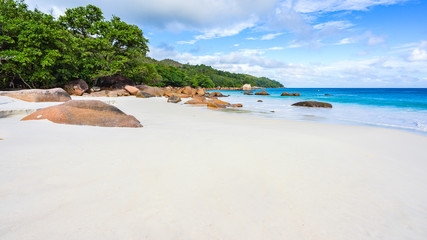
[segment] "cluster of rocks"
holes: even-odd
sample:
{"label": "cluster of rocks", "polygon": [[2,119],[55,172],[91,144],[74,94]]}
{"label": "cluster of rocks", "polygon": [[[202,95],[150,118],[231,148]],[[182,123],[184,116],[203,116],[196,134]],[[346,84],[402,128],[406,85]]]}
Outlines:
{"label": "cluster of rocks", "polygon": [[208,88],[205,90],[213,90],[230,91],[249,91],[257,89],[264,89],[266,88],[256,86],[252,86],[249,84],[245,84],[241,87],[224,87]]}
{"label": "cluster of rocks", "polygon": [[236,108],[243,107],[243,105],[241,104],[231,104],[227,102],[221,100],[216,97],[209,98],[203,97],[194,97],[186,102],[185,103],[185,104],[189,104],[202,106],[206,106],[206,107],[215,109],[231,107]]}
{"label": "cluster of rocks", "polygon": [[300,96],[300,93],[290,93],[284,92],[280,95],[283,96]]}
{"label": "cluster of rocks", "polygon": [[104,97],[114,97],[129,96],[133,95],[141,98],[156,97],[165,97],[178,96],[182,98],[197,96],[204,96],[206,91],[202,88],[192,88],[188,86],[181,88],[166,87],[162,88],[158,87],[153,87],[146,85],[137,85],[127,78],[121,75],[117,74],[113,76],[99,78],[95,83],[95,87],[89,88],[87,83],[84,80],[80,79],[70,82],[64,86],[65,91],[70,95],[79,96]]}
{"label": "cluster of rocks", "polygon": [[[69,94],[63,88],[55,88],[53,89],[37,89],[13,91],[1,91],[0,96],[5,96],[18,99],[29,102],[65,102],[62,104],[56,105],[38,110],[27,116],[22,119],[23,121],[28,120],[35,120],[46,119],[56,123],[76,125],[84,125],[108,127],[142,127],[141,123],[133,116],[124,113],[116,107],[97,100],[72,100]],[[77,87],[72,89],[77,91]]]}
{"label": "cluster of rocks", "polygon": [[[311,101],[304,101],[302,102],[298,102],[291,105],[294,106],[305,107],[324,108],[332,108],[332,105],[328,103],[323,102]],[[300,96],[300,93],[292,93],[284,92],[280,95],[283,96]],[[257,92],[255,92],[255,95],[271,95],[264,90],[263,91]],[[253,95],[253,91],[246,91],[245,90],[244,95]],[[264,102],[261,100],[257,100],[257,102]]]}
{"label": "cluster of rocks", "polygon": [[[87,125],[109,127],[142,127],[141,123],[133,116],[125,114],[119,109],[113,106],[97,100],[71,100],[70,95],[81,96],[106,97],[135,96],[139,98],[162,97],[167,97],[169,103],[177,103],[182,101],[182,98],[192,98],[184,103],[187,104],[205,106],[211,109],[218,109],[230,107],[236,108],[243,107],[242,104],[231,104],[217,98],[222,97],[228,97],[219,92],[207,92],[202,88],[192,88],[188,86],[180,88],[172,87],[153,87],[146,85],[136,85],[130,80],[120,75],[113,75],[115,76],[101,78],[96,82],[97,86],[90,88],[84,80],[78,79],[69,83],[62,88],[46,89],[37,89],[14,91],[0,91],[0,96],[6,96],[30,102],[65,102],[65,103],[47,108],[41,109],[23,118],[22,120],[32,120],[47,119],[53,122],[58,123],[78,125]],[[293,103],[292,106],[315,107],[332,108],[332,104],[312,101]],[[257,89],[246,83],[243,87],[235,90],[244,90],[244,95],[253,95],[252,89]],[[300,93],[288,93],[284,92],[281,96],[300,96]],[[253,94],[257,95],[271,95],[264,90]],[[234,89],[215,88],[221,90],[234,90]]]}
{"label": "cluster of rocks", "polygon": [[201,104],[211,108],[242,107],[242,104],[232,104],[219,100],[218,97],[228,97],[219,92],[212,92],[208,93],[202,88],[192,88],[188,86],[180,88],[168,87],[161,88],[144,85],[136,85],[128,79],[120,75],[101,78],[96,82],[96,86],[90,88],[84,80],[80,79],[70,82],[62,88],[48,89],[37,89],[14,91],[0,91],[0,96],[6,96],[30,102],[66,102],[62,104],[41,109],[23,118],[22,120],[32,120],[47,119],[53,122],[57,123],[77,125],[85,125],[109,127],[142,127],[141,123],[133,116],[125,114],[119,109],[113,106],[97,100],[72,100],[70,95],[78,96],[107,97],[135,96],[138,98],[163,97],[167,97],[169,103],[177,103],[181,101],[181,98],[193,98],[186,104]]}
{"label": "cluster of rocks", "polygon": [[332,105],[328,103],[323,102],[311,101],[304,101],[302,102],[298,102],[291,105],[294,106],[307,107],[324,108],[332,108]]}

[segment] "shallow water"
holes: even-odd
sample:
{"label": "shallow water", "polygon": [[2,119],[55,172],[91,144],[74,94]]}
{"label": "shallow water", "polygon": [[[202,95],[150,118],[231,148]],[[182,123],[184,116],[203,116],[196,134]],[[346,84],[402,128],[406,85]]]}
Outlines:
{"label": "shallow water", "polygon": [[[255,95],[243,95],[243,91],[220,91],[226,95],[230,95],[225,101],[232,103],[242,103],[244,106],[243,110],[250,110],[249,114],[261,115],[267,117],[279,119],[286,119],[304,121],[310,121],[356,125],[370,125],[395,128],[418,132],[418,133],[427,134],[427,88],[420,89],[380,88],[287,88],[285,89],[264,89],[272,95],[267,96]],[[290,105],[300,101],[319,101],[331,103],[334,107],[330,109],[295,107]],[[284,92],[292,93],[297,92],[302,95],[299,97],[283,97],[279,95]],[[261,99],[264,102],[256,102]]]}

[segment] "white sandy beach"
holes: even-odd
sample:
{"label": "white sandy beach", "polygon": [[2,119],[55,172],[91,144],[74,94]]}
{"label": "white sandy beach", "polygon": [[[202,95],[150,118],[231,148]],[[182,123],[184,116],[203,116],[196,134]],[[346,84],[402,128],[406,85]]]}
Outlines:
{"label": "white sandy beach", "polygon": [[339,240],[348,239],[427,240],[427,137],[398,130],[358,126],[349,126],[267,119],[259,117],[219,112],[177,104],[166,103],[166,98],[137,99],[133,97],[115,98],[115,106],[140,120],[144,128],[111,128],[54,124],[46,120],[21,122],[22,115],[0,118],[0,169],[0,240],[53,239],[198,239],[269,239],[288,239]]}

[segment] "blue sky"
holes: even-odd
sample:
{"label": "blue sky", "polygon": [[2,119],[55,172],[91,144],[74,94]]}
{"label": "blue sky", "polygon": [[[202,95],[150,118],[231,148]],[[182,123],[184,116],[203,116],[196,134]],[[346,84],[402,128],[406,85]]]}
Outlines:
{"label": "blue sky", "polygon": [[90,1],[78,0],[26,0],[31,9],[35,7],[58,16],[68,8],[93,4],[101,8],[107,18],[114,14],[125,21],[139,26],[149,40],[150,56],[158,60],[169,58],[184,63],[209,65],[222,70],[268,77],[279,81],[288,87],[427,87],[427,1],[415,0],[325,0],[321,1],[307,0],[191,0],[184,1],[168,0],[149,1],[145,0],[94,0]]}

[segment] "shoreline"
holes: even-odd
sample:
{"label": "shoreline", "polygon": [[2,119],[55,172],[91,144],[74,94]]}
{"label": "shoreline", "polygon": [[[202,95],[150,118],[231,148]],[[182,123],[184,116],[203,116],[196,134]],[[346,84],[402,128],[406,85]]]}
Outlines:
{"label": "shoreline", "polygon": [[[133,97],[108,98],[115,101],[115,106],[140,120],[144,127],[137,129],[96,127],[55,124],[45,120],[19,122],[20,116],[0,119],[0,151],[2,155],[0,164],[0,238],[5,239],[128,239],[132,238],[161,239],[199,239],[203,238],[236,239],[376,239],[425,239],[427,235],[426,225],[427,197],[424,185],[427,180],[425,155],[426,137],[404,131],[374,127],[333,125],[311,122],[301,122],[222,113],[168,103],[164,98],[137,99]],[[87,99],[85,96],[72,99]]]}
{"label": "shoreline", "polygon": [[[320,89],[314,88],[308,90],[299,88],[300,89],[289,89],[290,92],[294,92],[301,93],[301,96],[295,97],[280,96],[282,90],[270,89],[265,89],[271,96],[251,96],[243,95],[238,91],[224,92],[228,97],[229,101],[242,103],[247,110],[251,110],[260,115],[273,118],[306,121],[322,122],[335,124],[371,126],[396,129],[415,133],[423,135],[427,135],[427,104],[426,100],[418,99],[414,96],[424,96],[426,91],[416,91],[411,94],[408,93],[395,95],[395,98],[390,98],[392,92],[386,91],[385,97],[381,97],[381,92],[376,93],[376,89],[365,89],[359,94],[351,88],[349,90],[345,89],[332,90],[329,88]],[[326,102],[333,105],[333,109],[329,110],[296,108],[290,105],[299,101],[313,101]],[[402,89],[410,92],[418,89]],[[261,103],[255,102],[259,99],[265,101]],[[274,113],[270,113],[272,109]]]}

